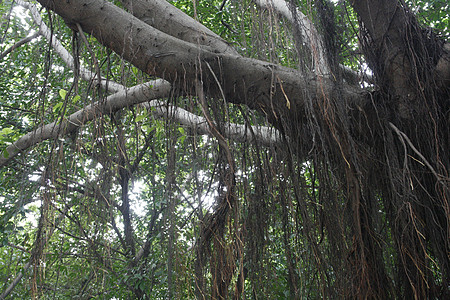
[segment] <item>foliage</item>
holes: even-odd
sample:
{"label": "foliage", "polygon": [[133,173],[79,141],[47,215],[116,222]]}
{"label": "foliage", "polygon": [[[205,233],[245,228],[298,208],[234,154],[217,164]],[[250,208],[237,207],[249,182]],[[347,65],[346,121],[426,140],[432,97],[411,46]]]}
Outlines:
{"label": "foliage", "polygon": [[425,1],[420,0],[416,1],[407,1],[411,3],[412,9],[416,11],[420,22],[432,28],[437,31],[437,33],[448,39],[450,35],[449,27],[450,17],[450,6],[448,2],[443,0],[437,0]]}
{"label": "foliage", "polygon": [[[155,109],[137,105],[103,114],[66,135],[42,141],[0,169],[0,292],[5,291],[19,275],[24,277],[10,294],[10,298],[77,299],[169,299],[216,298],[233,295],[246,299],[355,298],[355,277],[366,267],[381,272],[360,277],[375,278],[372,289],[386,278],[385,295],[401,298],[408,289],[402,280],[399,227],[405,226],[405,241],[422,238],[406,236],[411,233],[439,235],[422,224],[414,224],[418,231],[406,231],[412,225],[389,211],[406,209],[392,191],[405,192],[388,188],[395,183],[403,184],[405,179],[397,179],[402,166],[384,166],[386,157],[397,163],[394,156],[404,148],[384,142],[394,137],[384,132],[373,132],[355,141],[363,127],[387,121],[374,118],[378,110],[350,129],[346,128],[354,116],[343,117],[340,104],[331,103],[324,119],[319,107],[307,107],[305,115],[295,117],[302,126],[282,120],[284,126],[295,127],[291,132],[284,127],[282,144],[264,145],[247,140],[238,142],[228,137],[223,144],[218,136],[199,134],[198,128],[175,123],[169,109],[165,117],[155,117]],[[6,147],[41,125],[64,120],[71,114],[97,101],[104,101],[109,93],[93,81],[86,81],[66,65],[42,36],[16,49],[0,61],[0,152],[7,159]],[[298,39],[291,23],[269,9],[261,9],[252,1],[176,0],[173,4],[218,34],[243,55],[298,69],[313,69],[313,54]],[[344,65],[364,74],[372,61],[363,55],[357,14],[344,1],[289,1],[311,18],[327,41],[328,60],[336,66]],[[53,34],[72,53],[76,62],[110,81],[129,87],[154,79],[103,46],[95,38],[87,36],[87,43],[55,14],[42,11],[41,16],[47,24],[52,24]],[[200,99],[173,88],[164,103],[200,115],[210,115],[219,133],[224,133],[229,123],[270,127],[264,113],[210,98],[206,108]],[[17,10],[11,1],[0,3],[2,19],[0,53],[37,29],[26,12]],[[448,4],[443,1],[413,1],[419,21],[434,28],[444,37],[448,37]],[[423,249],[426,277],[433,288],[445,289],[446,275],[434,242],[426,239]],[[433,183],[429,170],[420,163],[411,170],[411,184]],[[449,221],[441,212],[441,202],[430,208],[426,202],[423,214]],[[355,217],[355,188],[361,185],[361,214]],[[390,109],[381,96],[373,92],[373,98],[386,112]],[[315,145],[303,145],[300,134],[305,132]],[[358,265],[363,254],[371,255],[368,265]],[[359,176],[351,184],[347,181],[353,171]],[[377,84],[360,81],[377,91]],[[419,198],[435,201],[434,194]],[[359,237],[367,247],[361,250]],[[444,295],[446,291],[437,291],[432,295]],[[430,192],[427,185],[421,192]]]}

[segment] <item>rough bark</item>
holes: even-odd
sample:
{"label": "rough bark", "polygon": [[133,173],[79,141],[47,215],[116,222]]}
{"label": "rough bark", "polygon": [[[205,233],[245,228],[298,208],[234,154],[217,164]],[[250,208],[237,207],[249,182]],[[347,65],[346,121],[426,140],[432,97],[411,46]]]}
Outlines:
{"label": "rough bark", "polygon": [[375,64],[372,67],[379,78],[383,78],[384,82],[388,83],[393,90],[394,95],[399,96],[399,110],[403,117],[410,118],[412,117],[408,108],[409,104],[415,102],[416,95],[415,91],[411,86],[409,78],[412,71],[412,67],[405,54],[405,46],[404,37],[407,21],[405,10],[400,7],[397,1],[383,0],[371,1],[366,0],[362,1],[354,1],[353,6],[369,34],[372,39],[372,45],[376,46],[373,52],[382,59],[381,65]]}
{"label": "rough bark", "polygon": [[[405,119],[413,119],[415,112],[424,105],[417,84],[426,85],[419,73],[425,69],[425,65],[420,65],[419,61],[433,60],[433,57],[421,57],[415,58],[414,55],[432,55],[432,53],[423,53],[417,52],[421,37],[417,33],[410,31],[416,26],[414,17],[407,7],[399,1],[381,0],[360,0],[351,2],[362,23],[362,30],[370,40],[364,42],[368,43],[369,48],[364,49],[365,55],[378,80],[379,85],[389,91],[396,103],[396,108],[400,116]],[[448,50],[450,46],[446,44],[438,62],[434,62],[435,77],[438,87],[447,89],[450,81],[450,58]]]}

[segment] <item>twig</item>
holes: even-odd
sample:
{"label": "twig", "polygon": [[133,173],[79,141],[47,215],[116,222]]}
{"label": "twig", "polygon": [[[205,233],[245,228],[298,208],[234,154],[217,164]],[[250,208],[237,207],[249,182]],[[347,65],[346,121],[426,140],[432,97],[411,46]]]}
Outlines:
{"label": "twig", "polygon": [[0,296],[0,298],[1,300],[5,299],[20,281],[31,265],[31,261],[29,261],[24,267],[24,268],[17,276],[14,280],[8,287]]}
{"label": "twig", "polygon": [[36,33],[19,41],[9,48],[2,53],[0,55],[0,60],[2,59],[10,53],[17,48],[18,48],[26,43],[30,42],[32,40],[40,35],[39,31],[38,33],[37,31]]}

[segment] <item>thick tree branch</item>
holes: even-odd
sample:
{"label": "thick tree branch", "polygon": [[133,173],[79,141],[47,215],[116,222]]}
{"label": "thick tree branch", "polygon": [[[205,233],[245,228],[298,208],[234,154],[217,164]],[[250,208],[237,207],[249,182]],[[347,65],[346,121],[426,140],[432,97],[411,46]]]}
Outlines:
{"label": "thick tree branch", "polygon": [[[155,99],[165,97],[170,92],[170,84],[162,80],[158,80],[148,83],[136,86],[128,90],[123,86],[114,82],[102,80],[102,84],[105,88],[107,83],[109,90],[116,91],[117,93],[108,97],[104,103],[95,103],[71,115],[65,119],[59,124],[55,122],[42,126],[32,132],[28,133],[6,148],[0,158],[0,167],[5,165],[10,161],[19,153],[42,141],[60,136],[72,132],[84,124],[103,114],[108,114],[116,111],[122,108]],[[226,128],[225,134],[230,138],[237,141],[245,141],[256,142],[255,139],[263,145],[269,145],[276,143],[280,140],[279,134],[275,129],[253,126],[253,132],[256,134],[253,136],[245,125],[235,124],[230,124]],[[204,118],[195,115],[179,108],[170,108],[159,101],[155,100],[146,104],[147,108],[154,107],[153,114],[158,117],[166,117],[168,108],[173,112],[174,121],[186,126],[193,127],[201,134],[210,134]],[[40,33],[49,40],[56,51],[69,67],[74,68],[73,58],[69,53],[55,37],[51,35],[50,31],[40,17],[38,11],[34,5],[18,0],[18,3],[29,9],[32,15],[34,20],[39,26]],[[81,66],[80,74],[83,79],[90,81],[94,74]]]}
{"label": "thick tree branch", "polygon": [[[280,133],[275,128],[263,126],[251,126],[251,130],[247,125],[230,123],[224,126],[224,136],[236,142],[242,142],[259,143],[265,146],[268,146],[280,143],[282,141]],[[170,115],[176,123],[183,125],[195,130],[199,134],[211,135],[210,129],[206,119],[204,118],[189,112],[181,108],[174,108],[169,106],[163,102],[158,100],[154,100],[147,103],[143,103],[144,106],[151,110],[153,115],[160,118]],[[254,135],[250,132],[253,131]]]}
{"label": "thick tree branch", "polygon": [[89,105],[85,108],[76,112],[65,118],[60,123],[55,122],[42,126],[31,132],[25,135],[9,146],[3,151],[3,155],[0,158],[0,167],[6,164],[19,153],[42,141],[64,135],[75,130],[87,122],[104,114],[109,114],[122,108],[140,103],[152,99],[162,98],[170,91],[170,85],[166,81],[160,80],[156,80],[149,83],[142,84],[126,90],[117,93],[107,97],[106,101],[99,102]]}
{"label": "thick tree branch", "polygon": [[[42,126],[35,130],[23,136],[4,150],[3,154],[0,158],[0,167],[5,165],[21,152],[45,140],[63,136],[75,130],[90,121],[104,114],[109,114],[122,108],[142,103],[148,108],[154,107],[152,113],[159,118],[166,117],[168,109],[174,122],[193,128],[200,134],[210,134],[206,121],[203,117],[198,116],[180,108],[170,107],[163,102],[158,100],[151,100],[165,97],[169,92],[171,87],[169,83],[163,80],[156,80],[151,82],[135,86],[127,90],[119,92],[110,96],[103,102],[97,102],[67,117],[60,123],[55,122]],[[256,126],[252,126],[252,129],[255,134],[254,137],[247,126],[239,124],[229,124],[225,129],[225,133],[228,138],[239,141],[259,142],[264,145],[271,145],[280,141],[280,136],[276,129],[267,127]]]}
{"label": "thick tree branch", "polygon": [[[304,102],[303,95],[316,95],[320,98],[324,95],[330,95],[333,88],[333,82],[326,78],[318,79],[312,74],[311,78],[307,78],[295,70],[281,67],[277,65],[257,60],[237,56],[213,53],[211,48],[192,44],[166,34],[148,25],[119,8],[108,2],[99,0],[89,1],[75,0],[68,2],[58,1],[40,0],[40,3],[62,16],[69,25],[79,23],[85,32],[90,33],[106,46],[113,50],[140,69],[146,72],[168,80],[189,92],[193,89],[196,77],[201,73],[205,88],[205,92],[212,97],[222,98],[221,92],[205,62],[209,64],[214,72],[220,80],[227,101],[247,105],[253,109],[257,109],[265,113],[271,122],[275,123],[279,122],[279,116],[302,113]],[[345,86],[343,93],[344,98],[351,102],[361,102],[360,91]]]}
{"label": "thick tree branch", "polygon": [[120,0],[124,5],[134,16],[151,26],[169,35],[192,44],[206,46],[214,52],[227,54],[238,55],[236,51],[219,36],[203,25],[185,14],[180,10],[164,0]]}
{"label": "thick tree branch", "polygon": [[[161,118],[167,117],[168,109],[174,122],[193,128],[200,134],[210,134],[206,121],[204,118],[191,113],[183,109],[169,106],[162,101],[156,100],[150,101],[150,100],[164,97],[170,92],[170,84],[163,80],[156,80],[149,83],[142,84],[109,96],[103,103],[97,102],[65,118],[62,123],[53,122],[43,126],[25,135],[9,146],[4,150],[4,154],[0,159],[0,167],[5,165],[19,153],[42,141],[64,135],[71,132],[90,121],[104,114],[109,114],[122,108],[141,103],[149,109],[153,107],[151,111],[156,117]],[[258,142],[264,145],[271,145],[280,141],[280,136],[276,129],[268,127],[252,126],[254,137],[250,132],[247,126],[239,124],[230,124],[224,128],[227,137],[233,140],[240,141]]]}
{"label": "thick tree branch", "polygon": [[[352,6],[358,15],[362,23],[363,42],[365,43],[365,55],[378,80],[380,80],[380,85],[389,89],[391,94],[397,98],[397,108],[401,117],[405,119],[414,119],[414,108],[424,104],[419,99],[419,90],[413,82],[417,79],[417,68],[422,68],[425,66],[417,66],[415,58],[411,57],[414,46],[413,43],[411,29],[416,26],[414,18],[406,6],[402,1],[382,0],[358,0],[352,2]],[[421,39],[416,33],[415,39]],[[422,59],[427,60],[424,56]]]}

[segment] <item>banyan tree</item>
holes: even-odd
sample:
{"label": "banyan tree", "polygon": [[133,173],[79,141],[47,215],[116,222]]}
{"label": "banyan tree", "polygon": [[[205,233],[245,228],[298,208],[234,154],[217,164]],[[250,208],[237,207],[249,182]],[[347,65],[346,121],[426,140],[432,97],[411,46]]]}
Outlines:
{"label": "banyan tree", "polygon": [[450,296],[450,208],[449,204],[450,130],[450,45],[448,41],[448,4],[444,1],[351,0],[347,1],[255,0],[186,0],[176,1],[152,0],[41,0],[33,1],[16,0],[0,4],[3,17],[1,25],[0,134],[0,234],[2,245],[0,259],[1,296],[67,299],[336,299],[443,299]]}

